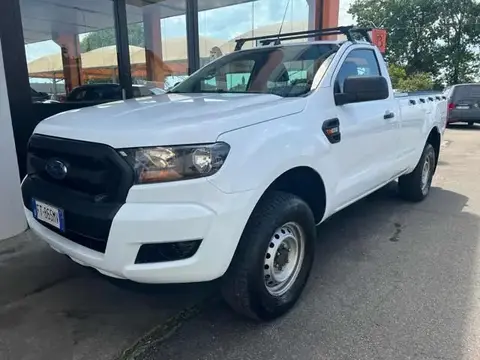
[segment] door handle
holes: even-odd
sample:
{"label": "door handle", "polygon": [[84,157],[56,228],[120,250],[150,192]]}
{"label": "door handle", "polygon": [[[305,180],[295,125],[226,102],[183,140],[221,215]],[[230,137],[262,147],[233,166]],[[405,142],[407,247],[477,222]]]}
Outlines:
{"label": "door handle", "polygon": [[389,111],[387,111],[384,116],[384,118],[385,120],[392,119],[396,116],[395,115],[393,112]]}
{"label": "door handle", "polygon": [[325,135],[330,143],[335,144],[335,143],[339,143],[341,140],[340,123],[338,118],[334,118],[334,119],[325,120],[322,126],[322,130]]}

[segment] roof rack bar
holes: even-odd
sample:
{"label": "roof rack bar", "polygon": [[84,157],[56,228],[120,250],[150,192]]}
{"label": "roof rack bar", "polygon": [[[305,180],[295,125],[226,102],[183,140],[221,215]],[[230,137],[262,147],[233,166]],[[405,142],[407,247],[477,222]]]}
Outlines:
{"label": "roof rack bar", "polygon": [[[318,36],[318,32],[315,32],[317,33],[302,35],[291,36],[285,37],[280,38],[282,39],[275,38],[271,38],[263,40],[260,40],[260,43],[265,46],[265,45],[269,45],[270,43],[275,42],[280,45],[280,40],[291,40],[302,39],[304,38]],[[322,32],[321,34],[322,36],[335,35],[339,35],[343,34],[342,32],[334,31],[330,32]]]}
{"label": "roof rack bar", "polygon": [[338,35],[342,34],[346,36],[348,40],[354,42],[355,40],[354,33],[359,34],[367,41],[371,43],[371,39],[368,33],[371,29],[363,28],[356,28],[353,26],[341,26],[343,27],[328,28],[317,30],[302,31],[296,32],[278,34],[274,34],[254,37],[237,39],[236,44],[235,51],[241,50],[244,44],[249,41],[259,41],[263,45],[267,45],[273,42],[276,44],[280,44],[282,40],[289,40],[307,38],[318,36]]}
{"label": "roof rack bar", "polygon": [[336,31],[340,32],[345,33],[352,29],[354,27],[352,26],[344,26],[342,27],[328,28],[316,30],[312,30],[293,32],[289,33],[273,34],[253,37],[247,38],[243,38],[236,40],[238,41],[242,40],[247,41],[258,40],[282,37],[287,36],[295,35],[310,34],[314,34],[326,32]]}
{"label": "roof rack bar", "polygon": [[350,31],[353,31],[359,34],[368,42],[373,44],[373,42],[370,36],[369,31],[372,31],[372,28],[354,28]]}

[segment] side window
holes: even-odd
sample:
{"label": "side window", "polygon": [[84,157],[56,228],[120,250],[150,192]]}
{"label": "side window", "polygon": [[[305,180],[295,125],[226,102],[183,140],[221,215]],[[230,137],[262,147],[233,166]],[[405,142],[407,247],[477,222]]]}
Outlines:
{"label": "side window", "polygon": [[350,77],[355,76],[376,76],[381,75],[377,58],[373,50],[363,49],[357,49],[359,50],[354,50],[348,55],[340,69],[335,82],[335,93],[342,93],[345,80]]}

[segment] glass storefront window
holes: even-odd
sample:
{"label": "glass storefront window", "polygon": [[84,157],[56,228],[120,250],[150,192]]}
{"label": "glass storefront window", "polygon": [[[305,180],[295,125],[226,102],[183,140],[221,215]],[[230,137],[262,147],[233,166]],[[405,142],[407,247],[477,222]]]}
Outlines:
{"label": "glass storefront window", "polygon": [[127,0],[127,15],[132,79],[134,87],[145,87],[155,93],[159,93],[170,88],[188,76],[188,62],[186,16],[186,0]]}
{"label": "glass storefront window", "polygon": [[[193,43],[198,34],[187,34],[187,1],[198,1],[199,48],[200,66],[204,66],[215,59],[234,50],[236,38],[314,29],[316,0],[126,0],[127,26],[131,74],[134,97],[161,94],[188,76],[189,65],[187,37]],[[97,102],[123,99],[122,87],[119,83],[114,10],[118,3],[113,0],[20,0],[32,101],[37,102]],[[248,81],[248,71],[227,75],[226,80],[228,88],[242,88]],[[290,78],[304,78],[307,74],[297,71]],[[246,43],[243,48],[251,48],[258,44]]]}
{"label": "glass storefront window", "polygon": [[114,9],[112,0],[57,0],[46,2],[42,0],[20,0],[25,47],[29,73],[32,101],[45,103],[64,102],[98,102],[122,99],[121,87],[118,83],[118,72],[116,38],[114,28]]}
{"label": "glass storefront window", "polygon": [[[199,6],[199,27],[201,66],[205,65],[216,58],[233,51],[235,47],[235,39],[281,33],[310,30],[314,29],[315,0],[258,0],[254,1],[248,0],[198,0]],[[243,50],[258,45],[252,42],[244,44]]]}

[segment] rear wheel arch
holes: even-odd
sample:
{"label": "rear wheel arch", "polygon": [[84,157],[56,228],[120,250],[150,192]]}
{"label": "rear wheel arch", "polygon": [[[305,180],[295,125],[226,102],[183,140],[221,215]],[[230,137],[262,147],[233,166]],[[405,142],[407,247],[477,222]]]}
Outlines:
{"label": "rear wheel arch", "polygon": [[437,127],[433,127],[433,128],[430,132],[426,142],[426,144],[431,144],[433,147],[435,151],[435,170],[436,170],[439,158],[440,151],[441,145],[441,134]]}

